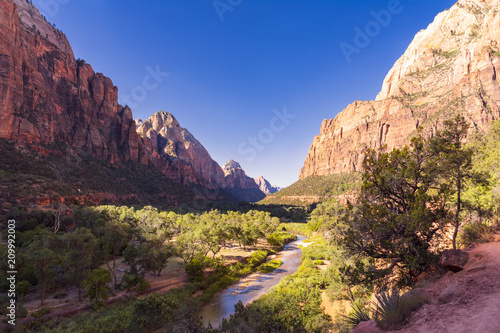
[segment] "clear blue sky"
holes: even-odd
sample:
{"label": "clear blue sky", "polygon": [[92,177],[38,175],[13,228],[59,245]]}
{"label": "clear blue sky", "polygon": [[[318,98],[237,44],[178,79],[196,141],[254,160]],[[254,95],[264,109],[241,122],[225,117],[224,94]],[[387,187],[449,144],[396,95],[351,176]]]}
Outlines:
{"label": "clear blue sky", "polygon": [[[332,118],[353,101],[374,99],[387,72],[402,54],[417,32],[427,27],[438,13],[454,5],[454,0],[399,0],[370,0],[220,0],[152,0],[148,1],[116,0],[33,0],[35,5],[68,36],[76,57],[85,59],[97,71],[111,78],[119,90],[120,102],[125,104],[129,94],[134,118],[147,118],[158,110],[169,111],[204,145],[214,159],[221,165],[230,159],[238,160],[249,176],[255,177],[261,174],[274,184],[287,186],[296,181],[312,140],[319,132],[322,119]],[[372,38],[351,55],[348,63],[340,45],[355,45],[356,27],[369,29]],[[389,23],[377,24],[371,12],[393,9]],[[280,120],[272,110],[278,109],[282,114],[284,109],[295,118]],[[151,76],[144,82],[149,72],[158,70],[162,73],[157,84]]]}

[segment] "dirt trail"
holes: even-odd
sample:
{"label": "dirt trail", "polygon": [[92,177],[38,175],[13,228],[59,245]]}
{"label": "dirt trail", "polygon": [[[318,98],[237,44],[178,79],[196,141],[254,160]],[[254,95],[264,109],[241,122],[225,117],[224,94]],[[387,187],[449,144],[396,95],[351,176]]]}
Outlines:
{"label": "dirt trail", "polygon": [[[431,304],[426,305],[412,315],[407,325],[397,332],[404,333],[476,333],[500,333],[500,236],[496,236],[495,242],[480,245],[468,251],[470,256],[465,270],[454,274],[450,272],[442,278],[424,289],[430,294],[432,300]],[[452,302],[445,304],[437,304],[440,293],[453,284],[458,284]]]}

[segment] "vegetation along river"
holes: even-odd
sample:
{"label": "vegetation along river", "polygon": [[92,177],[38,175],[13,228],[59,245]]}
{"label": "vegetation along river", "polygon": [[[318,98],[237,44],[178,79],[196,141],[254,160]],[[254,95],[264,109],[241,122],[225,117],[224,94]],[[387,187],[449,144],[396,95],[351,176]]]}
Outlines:
{"label": "vegetation along river", "polygon": [[299,235],[297,240],[286,245],[281,253],[283,264],[278,268],[272,272],[266,274],[260,273],[256,273],[251,275],[232,287],[227,289],[214,298],[202,308],[201,314],[204,325],[210,324],[214,327],[218,327],[224,318],[229,317],[234,311],[234,307],[240,300],[245,305],[257,299],[268,292],[270,288],[278,284],[282,278],[296,272],[301,263],[302,250],[299,247],[307,237]]}

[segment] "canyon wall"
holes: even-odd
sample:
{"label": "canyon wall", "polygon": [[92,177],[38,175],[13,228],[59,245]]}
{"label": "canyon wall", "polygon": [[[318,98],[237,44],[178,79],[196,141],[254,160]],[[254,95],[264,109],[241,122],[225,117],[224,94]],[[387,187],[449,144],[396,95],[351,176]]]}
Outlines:
{"label": "canyon wall", "polygon": [[458,113],[462,113],[471,125],[470,131],[486,132],[492,121],[500,118],[500,79],[497,74],[500,68],[500,2],[492,0],[459,0],[452,8],[439,14],[428,28],[419,32],[405,52],[386,76],[382,88],[375,101],[357,101],[348,106],[333,119],[323,121],[319,135],[313,141],[303,167],[300,172],[300,179],[315,176],[357,171],[361,170],[366,148],[377,149],[385,145],[389,150],[407,143],[419,126],[423,127],[425,136],[432,136],[440,127],[443,121]]}

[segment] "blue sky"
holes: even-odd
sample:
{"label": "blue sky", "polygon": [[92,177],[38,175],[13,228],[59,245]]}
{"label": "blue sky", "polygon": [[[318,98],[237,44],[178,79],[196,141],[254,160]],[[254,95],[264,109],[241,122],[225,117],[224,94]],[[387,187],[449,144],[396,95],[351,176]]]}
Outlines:
{"label": "blue sky", "polygon": [[[402,54],[417,32],[427,27],[438,13],[452,6],[456,1],[444,0],[371,0],[275,0],[153,0],[147,1],[113,0],[33,0],[35,5],[68,36],[76,57],[85,59],[96,70],[111,78],[119,90],[120,103],[130,104],[135,118],[145,119],[158,110],[170,111],[204,146],[220,165],[231,159],[238,160],[249,176],[255,177],[261,174],[274,184],[287,186],[296,181],[314,136],[318,135],[322,119],[333,118],[354,100],[370,100],[375,98],[389,69]],[[368,39],[355,40],[357,28],[369,32]],[[374,13],[380,14],[377,22]]]}

